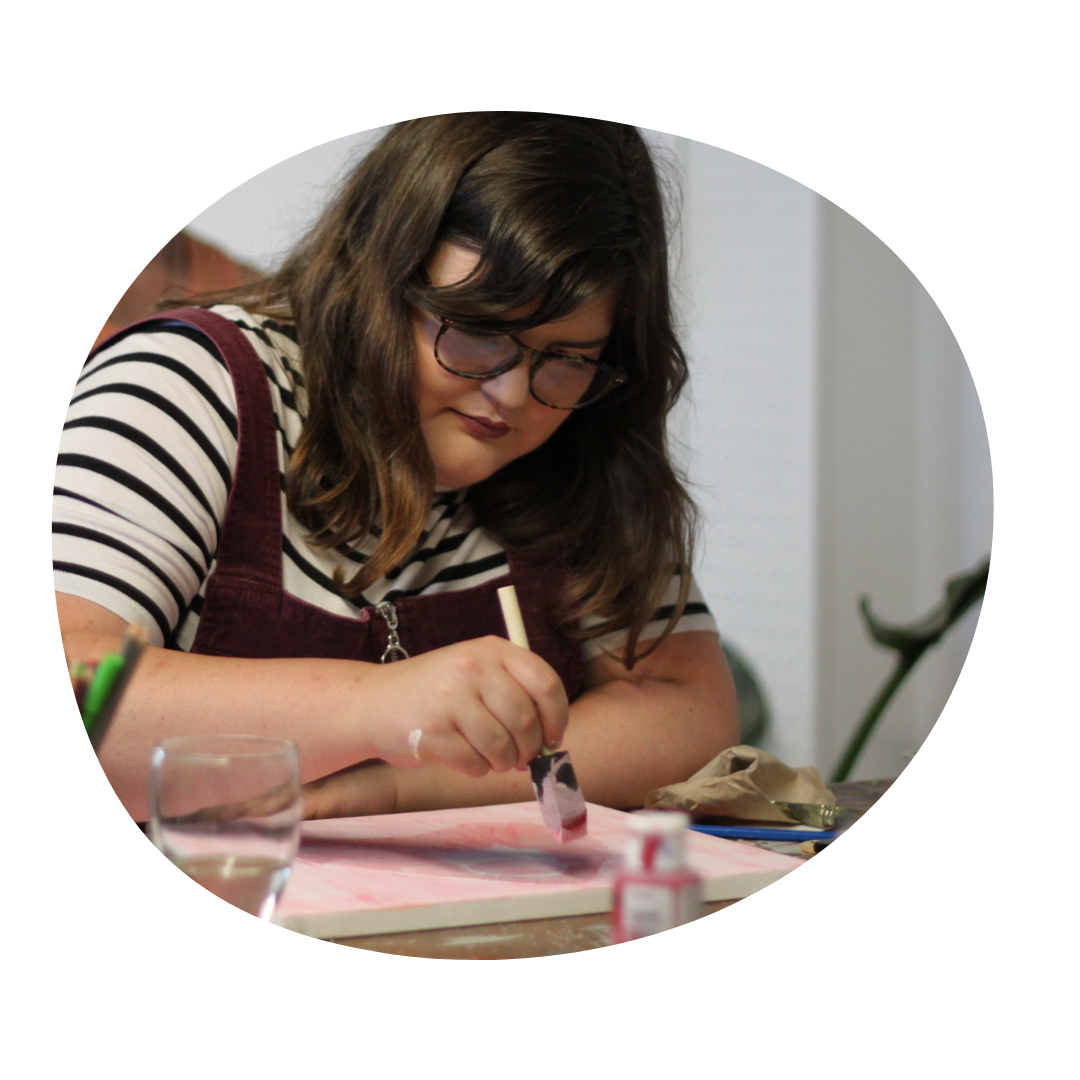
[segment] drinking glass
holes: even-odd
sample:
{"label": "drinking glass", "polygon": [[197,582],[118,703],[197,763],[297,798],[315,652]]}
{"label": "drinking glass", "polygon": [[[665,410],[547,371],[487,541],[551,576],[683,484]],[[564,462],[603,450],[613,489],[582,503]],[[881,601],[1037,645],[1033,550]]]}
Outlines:
{"label": "drinking glass", "polygon": [[151,766],[151,837],[158,848],[192,879],[227,902],[269,921],[288,877],[298,847],[302,809],[297,750],[291,741],[249,736],[176,736],[165,739],[153,752]]}

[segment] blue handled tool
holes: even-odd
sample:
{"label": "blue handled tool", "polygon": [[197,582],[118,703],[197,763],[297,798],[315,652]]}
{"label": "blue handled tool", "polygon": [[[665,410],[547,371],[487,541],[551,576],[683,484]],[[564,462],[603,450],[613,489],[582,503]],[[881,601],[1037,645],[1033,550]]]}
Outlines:
{"label": "blue handled tool", "polygon": [[781,841],[796,843],[808,840],[832,840],[841,834],[838,830],[824,830],[800,826],[786,827],[780,826],[776,827],[733,825],[703,825],[693,824],[689,827],[695,831],[723,838],[734,839]]}

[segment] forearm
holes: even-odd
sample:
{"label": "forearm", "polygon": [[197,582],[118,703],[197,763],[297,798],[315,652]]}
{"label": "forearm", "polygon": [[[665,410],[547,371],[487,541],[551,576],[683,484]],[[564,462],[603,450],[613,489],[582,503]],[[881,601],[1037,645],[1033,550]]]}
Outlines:
{"label": "forearm", "polygon": [[[154,648],[146,649],[102,745],[100,762],[122,802],[136,820],[147,819],[149,764],[152,747],[169,735],[212,733],[249,734],[291,739],[298,745],[303,780],[311,780],[362,760],[372,754],[361,708],[367,665],[348,661],[313,659],[252,660],[206,656]],[[81,632],[64,635],[65,653],[72,658],[94,660],[119,641],[113,633]]]}
{"label": "forearm", "polygon": [[[567,722],[567,698],[557,675],[541,658],[500,638],[487,637],[458,643],[392,664],[323,659],[241,659],[206,656],[154,648],[145,650],[100,752],[103,767],[129,812],[142,821],[148,813],[149,754],[167,736],[204,733],[260,735],[292,739],[299,748],[302,779],[306,782],[329,776],[316,803],[342,807],[340,770],[378,758],[405,770],[420,768],[420,760],[439,762],[470,777],[524,766],[545,745],[560,742]],[[58,609],[67,659],[93,661],[120,644],[125,623],[112,612],[76,597],[57,594]],[[349,777],[350,799],[362,814],[393,803],[393,786],[382,771],[368,769]],[[419,761],[409,738],[413,727],[424,731]]]}

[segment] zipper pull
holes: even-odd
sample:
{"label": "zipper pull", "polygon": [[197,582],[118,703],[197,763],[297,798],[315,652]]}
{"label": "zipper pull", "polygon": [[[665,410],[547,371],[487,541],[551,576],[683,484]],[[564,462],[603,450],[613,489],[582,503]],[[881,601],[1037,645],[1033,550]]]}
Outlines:
{"label": "zipper pull", "polygon": [[397,614],[393,604],[385,601],[375,604],[375,611],[385,620],[388,630],[388,639],[386,648],[379,663],[384,663],[410,658],[408,653],[402,646],[397,632],[398,626]]}

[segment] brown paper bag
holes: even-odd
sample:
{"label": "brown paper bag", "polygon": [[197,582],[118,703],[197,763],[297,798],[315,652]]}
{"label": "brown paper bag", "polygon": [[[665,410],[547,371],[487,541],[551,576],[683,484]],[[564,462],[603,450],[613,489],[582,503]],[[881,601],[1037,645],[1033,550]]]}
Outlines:
{"label": "brown paper bag", "polygon": [[814,767],[791,768],[770,753],[751,746],[735,746],[721,753],[685,782],[669,785],[650,792],[645,805],[649,808],[680,810],[694,815],[790,824],[794,820],[773,804],[773,800],[792,802],[835,805],[835,798]]}

